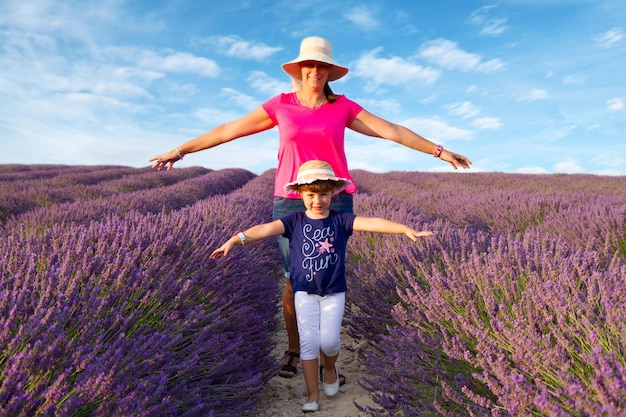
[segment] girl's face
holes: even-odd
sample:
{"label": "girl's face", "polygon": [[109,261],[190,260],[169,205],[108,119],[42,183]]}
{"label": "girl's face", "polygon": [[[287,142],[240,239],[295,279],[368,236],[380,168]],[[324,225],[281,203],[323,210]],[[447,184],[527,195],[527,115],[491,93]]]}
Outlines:
{"label": "girl's face", "polygon": [[302,191],[300,194],[305,206],[307,214],[312,218],[324,218],[328,216],[333,195],[331,191],[320,192]]}
{"label": "girl's face", "polygon": [[315,61],[304,61],[299,64],[300,66],[303,84],[314,90],[324,89],[323,88],[328,79],[331,66],[327,64]]}

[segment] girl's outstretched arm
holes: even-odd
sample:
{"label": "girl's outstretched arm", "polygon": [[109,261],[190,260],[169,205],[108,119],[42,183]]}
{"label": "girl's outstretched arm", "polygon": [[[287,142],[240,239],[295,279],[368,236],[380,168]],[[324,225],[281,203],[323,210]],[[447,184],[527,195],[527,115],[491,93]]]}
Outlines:
{"label": "girl's outstretched arm", "polygon": [[417,231],[403,224],[380,218],[376,218],[357,216],[354,221],[353,226],[353,231],[365,231],[379,233],[400,234],[404,234],[412,240],[416,242],[419,237],[426,237],[434,235],[429,231]]}
{"label": "girl's outstretched arm", "polygon": [[236,246],[241,246],[265,238],[281,235],[285,233],[284,225],[281,220],[276,220],[271,222],[262,224],[256,225],[242,232],[244,237],[242,237],[238,234],[236,234],[226,241],[220,248],[216,249],[211,253],[210,258],[218,258],[220,255],[227,256],[231,249]]}

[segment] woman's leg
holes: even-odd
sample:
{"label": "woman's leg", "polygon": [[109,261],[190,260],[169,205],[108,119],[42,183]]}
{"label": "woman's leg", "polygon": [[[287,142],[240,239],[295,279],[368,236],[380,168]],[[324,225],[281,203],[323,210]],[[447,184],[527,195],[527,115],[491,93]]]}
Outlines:
{"label": "woman's leg", "polygon": [[293,352],[300,352],[300,345],[299,336],[296,318],[296,313],[295,309],[294,296],[290,281],[287,277],[282,297],[282,303],[285,325],[288,337],[288,351]]}
{"label": "woman's leg", "polygon": [[[282,303],[283,313],[288,340],[288,347],[285,355],[282,360],[279,375],[283,377],[290,378],[296,375],[297,371],[296,365],[297,365],[299,358],[295,355],[300,352],[300,348],[293,293],[289,279],[289,244],[288,239],[278,235],[278,243],[282,255],[284,268],[285,272],[286,282],[282,297]],[[294,211],[305,211],[304,203],[299,199],[288,199],[279,197],[274,198],[272,218],[276,220]]]}
{"label": "woman's leg", "polygon": [[330,208],[333,210],[341,212],[348,212],[353,213],[353,195],[349,194],[343,191],[333,198]]}

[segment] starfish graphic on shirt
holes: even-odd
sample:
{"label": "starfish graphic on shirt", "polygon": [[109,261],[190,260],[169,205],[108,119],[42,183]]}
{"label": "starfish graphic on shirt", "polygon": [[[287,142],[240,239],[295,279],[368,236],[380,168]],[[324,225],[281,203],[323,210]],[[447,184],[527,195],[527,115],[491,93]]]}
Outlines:
{"label": "starfish graphic on shirt", "polygon": [[327,253],[331,253],[331,249],[333,246],[334,245],[330,242],[329,241],[328,237],[326,240],[318,242],[319,246],[319,253],[321,254],[325,252]]}

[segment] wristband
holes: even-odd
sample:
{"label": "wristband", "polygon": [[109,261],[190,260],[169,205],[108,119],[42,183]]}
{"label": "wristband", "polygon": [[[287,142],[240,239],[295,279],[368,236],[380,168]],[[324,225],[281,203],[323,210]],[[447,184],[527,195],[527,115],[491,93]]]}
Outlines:
{"label": "wristband", "polygon": [[438,145],[433,155],[435,158],[439,158],[443,150],[443,147],[440,145]]}
{"label": "wristband", "polygon": [[244,235],[243,231],[239,230],[238,232],[237,230],[237,235],[241,240],[242,246],[244,245],[246,240],[246,236]]}
{"label": "wristband", "polygon": [[180,151],[178,147],[175,148],[175,149],[179,158],[179,160],[182,160],[183,158],[183,156]]}

